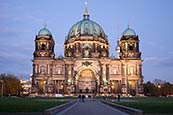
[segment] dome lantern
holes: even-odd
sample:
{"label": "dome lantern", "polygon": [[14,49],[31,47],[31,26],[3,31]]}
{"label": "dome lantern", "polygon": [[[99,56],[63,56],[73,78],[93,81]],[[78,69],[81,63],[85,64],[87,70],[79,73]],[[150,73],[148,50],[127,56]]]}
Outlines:
{"label": "dome lantern", "polygon": [[89,14],[88,9],[87,2],[85,2],[85,9],[83,17],[84,15],[84,19],[89,19]]}

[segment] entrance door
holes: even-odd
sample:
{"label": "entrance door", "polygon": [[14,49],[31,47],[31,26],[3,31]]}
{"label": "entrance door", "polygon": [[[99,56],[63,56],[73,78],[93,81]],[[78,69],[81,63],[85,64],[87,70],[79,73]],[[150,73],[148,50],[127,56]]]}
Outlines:
{"label": "entrance door", "polygon": [[78,80],[78,86],[80,93],[84,93],[89,94],[97,92],[96,91],[96,80],[95,75],[93,71],[89,69],[87,69],[83,70],[80,74],[80,76]]}

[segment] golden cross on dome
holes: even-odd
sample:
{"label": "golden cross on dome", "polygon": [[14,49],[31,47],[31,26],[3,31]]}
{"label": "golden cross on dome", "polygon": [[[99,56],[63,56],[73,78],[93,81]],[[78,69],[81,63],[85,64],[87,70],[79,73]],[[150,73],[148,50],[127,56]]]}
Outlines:
{"label": "golden cross on dome", "polygon": [[89,15],[88,8],[88,4],[89,3],[85,2],[85,6],[84,17],[86,19],[88,19]]}
{"label": "golden cross on dome", "polygon": [[47,26],[47,24],[45,23],[43,25],[45,29]]}
{"label": "golden cross on dome", "polygon": [[129,27],[127,28],[130,28],[130,24],[126,25]]}

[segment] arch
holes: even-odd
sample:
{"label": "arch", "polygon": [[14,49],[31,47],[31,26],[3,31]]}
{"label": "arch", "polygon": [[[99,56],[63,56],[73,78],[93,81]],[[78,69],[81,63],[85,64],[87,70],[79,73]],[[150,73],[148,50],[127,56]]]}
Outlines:
{"label": "arch", "polygon": [[46,46],[43,42],[43,44],[41,44],[41,50],[46,50]]}
{"label": "arch", "polygon": [[99,80],[97,80],[96,73],[92,70],[90,69],[92,68],[82,68],[84,69],[80,70],[80,73],[79,71],[76,77],[77,78],[76,81],[77,89],[78,91],[76,92],[82,93],[86,93],[86,94],[90,93],[88,94],[93,94],[97,92]]}
{"label": "arch", "polygon": [[79,70],[77,73],[75,77],[76,81],[77,82],[80,76],[80,74],[83,70],[87,69],[91,70],[94,74],[96,76],[93,76],[97,79],[96,80],[98,83],[99,85],[100,76],[98,75],[99,73],[97,69],[98,68],[96,68],[92,66],[85,67],[83,66],[77,69]]}
{"label": "arch", "polygon": [[86,80],[89,81],[87,80],[93,81],[97,80],[96,79],[95,75],[93,71],[89,69],[85,69],[81,71],[79,76],[78,81],[82,79],[83,80],[81,81]]}

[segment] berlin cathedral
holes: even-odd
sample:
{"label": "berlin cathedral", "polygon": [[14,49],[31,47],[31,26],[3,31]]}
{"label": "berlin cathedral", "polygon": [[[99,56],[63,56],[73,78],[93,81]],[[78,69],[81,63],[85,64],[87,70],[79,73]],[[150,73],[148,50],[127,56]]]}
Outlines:
{"label": "berlin cathedral", "polygon": [[83,15],[83,19],[73,25],[69,31],[67,36],[64,41],[64,56],[61,55],[57,57],[55,57],[54,49],[55,43],[52,33],[45,27],[39,31],[35,38],[35,49],[33,55],[33,69],[32,82],[31,95],[36,96],[55,96],[56,94],[60,94],[70,96],[76,96],[80,94],[84,94],[90,96],[115,96],[120,93],[123,96],[143,96],[143,83],[142,66],[141,53],[139,49],[139,40],[138,36],[133,29],[128,27],[122,34],[121,38],[117,40],[117,44],[116,51],[119,57],[109,56],[109,50],[110,46],[109,44],[108,37],[105,33],[101,26],[97,23],[91,20],[89,15],[88,8],[86,7]]}

